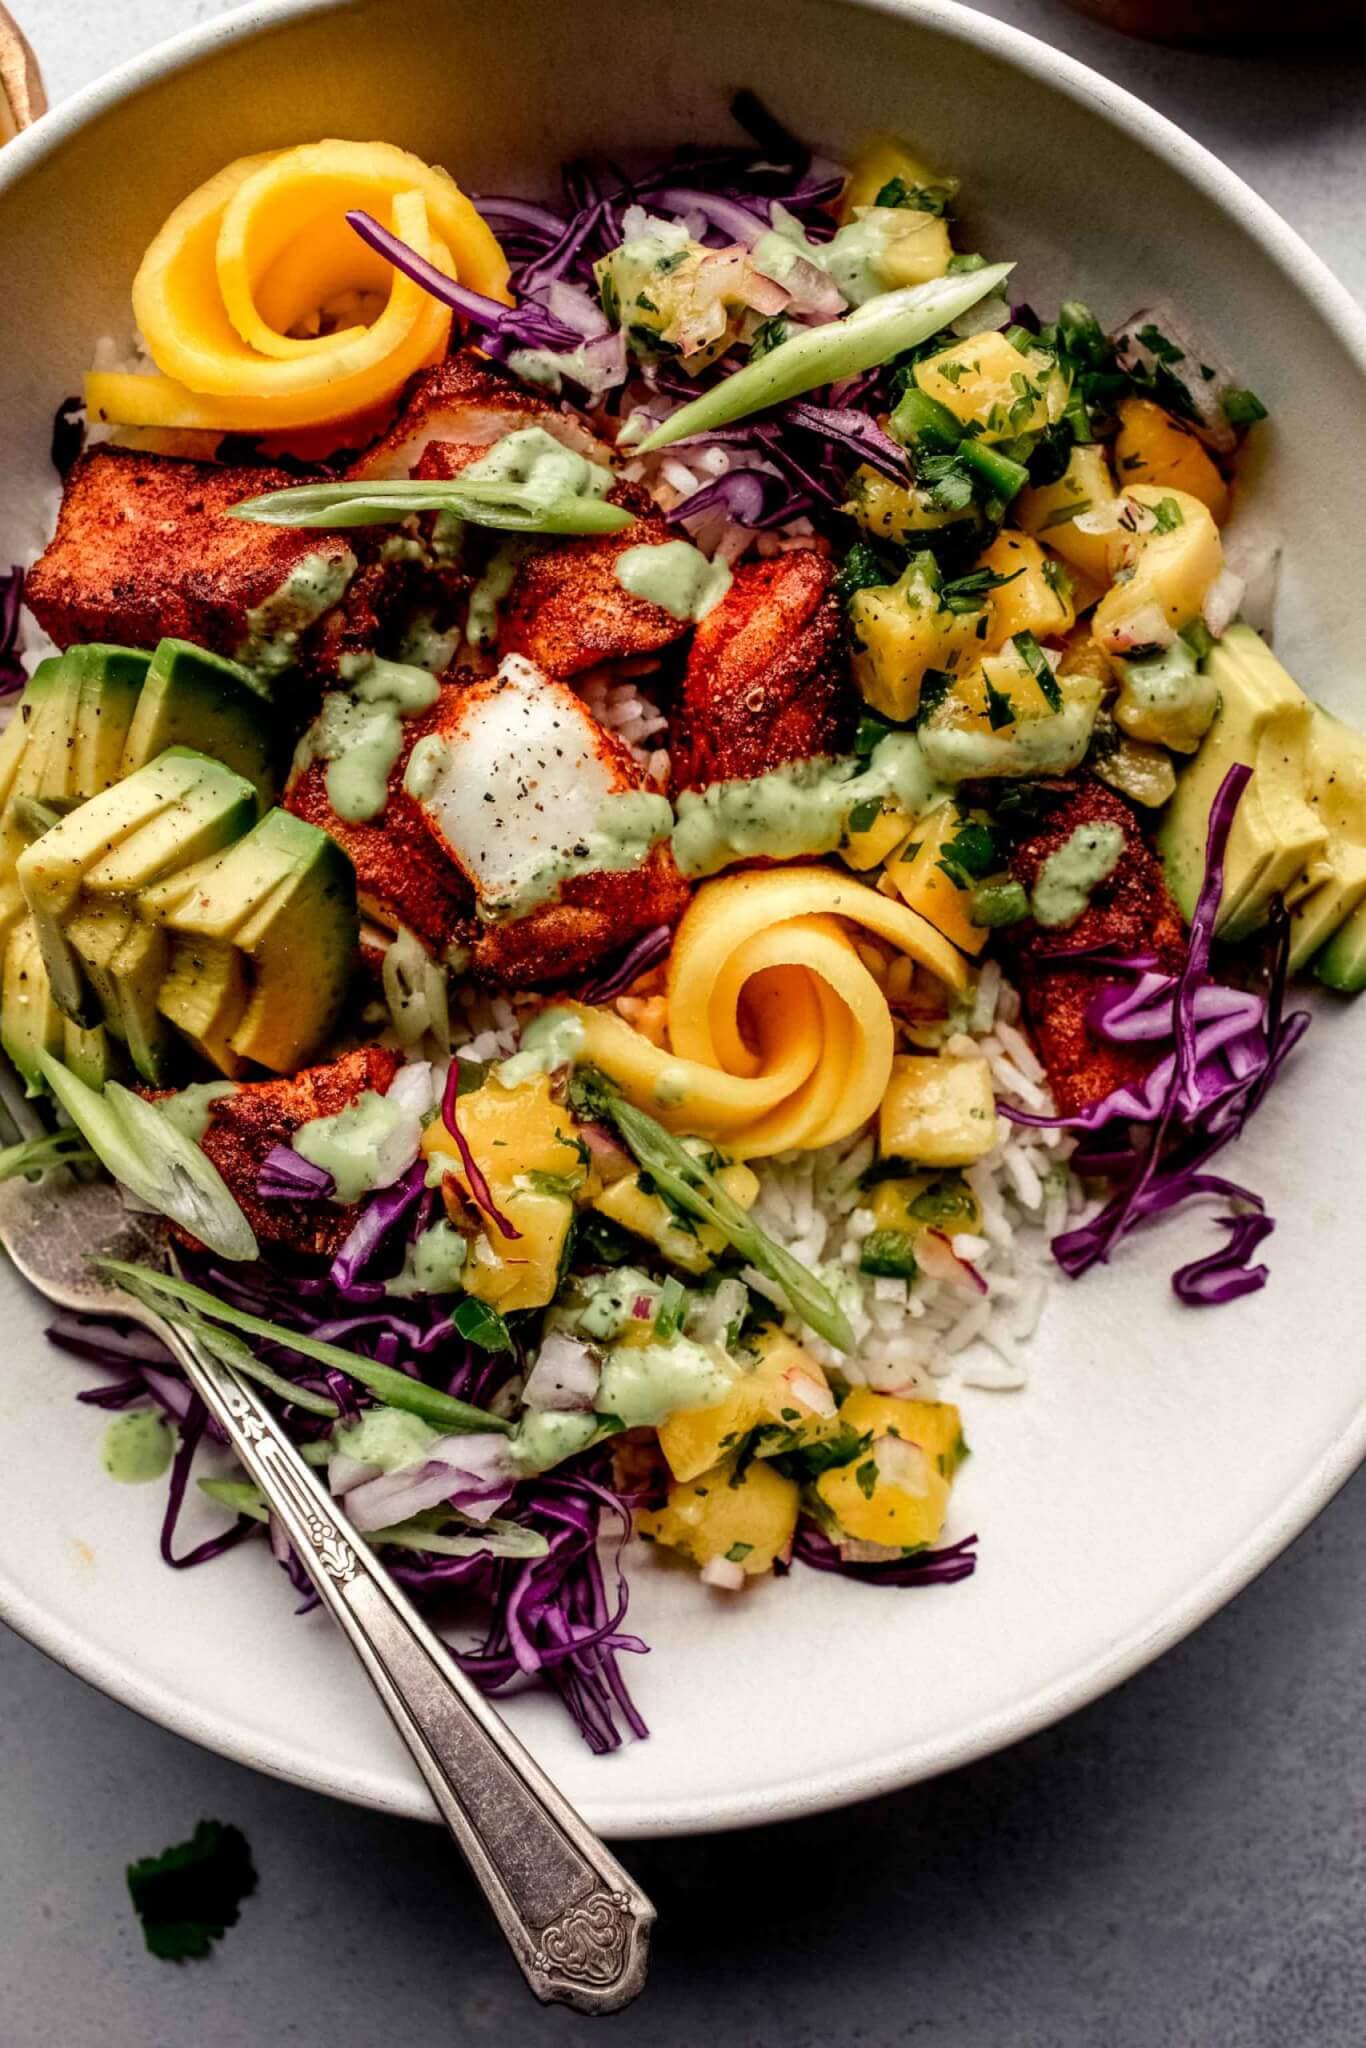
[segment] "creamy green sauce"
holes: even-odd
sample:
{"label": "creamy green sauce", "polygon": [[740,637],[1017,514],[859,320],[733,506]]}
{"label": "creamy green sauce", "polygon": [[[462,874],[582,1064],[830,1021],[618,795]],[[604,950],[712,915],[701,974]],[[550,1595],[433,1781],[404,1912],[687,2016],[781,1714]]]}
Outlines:
{"label": "creamy green sauce", "polygon": [[1122,829],[1112,822],[1079,825],[1061,847],[1048,857],[1038,875],[1031,896],[1031,912],[1038,923],[1050,928],[1064,928],[1076,922],[1087,908],[1092,890],[1113,872],[1122,855],[1125,843]]}
{"label": "creamy green sauce", "polygon": [[915,733],[891,733],[879,743],[862,769],[856,759],[800,761],[760,777],[713,784],[704,790],[680,793],[672,842],[676,862],[685,876],[709,876],[736,860],[758,856],[785,859],[834,851],[845,837],[851,812],[862,803],[891,797],[916,816],[944,796]]}
{"label": "creamy green sauce", "polygon": [[614,573],[624,590],[667,611],[675,619],[696,622],[704,618],[728,592],[733,580],[730,568],[723,560],[712,561],[688,541],[677,539],[656,546],[644,545],[628,548],[618,557]]}
{"label": "creamy green sauce", "polygon": [[225,1080],[192,1084],[156,1102],[156,1106],[179,1133],[195,1144],[201,1143],[211,1121],[212,1103],[234,1093],[236,1084]]}
{"label": "creamy green sauce", "polygon": [[634,790],[607,795],[599,805],[590,831],[568,845],[557,849],[513,880],[497,897],[480,903],[480,916],[495,920],[518,918],[553,897],[565,880],[584,873],[625,871],[641,865],[656,844],[668,836],[673,825],[673,811],[666,797],[650,791]]}
{"label": "creamy green sauce", "polygon": [[594,1402],[599,1413],[617,1416],[626,1427],[661,1425],[677,1412],[716,1405],[728,1395],[734,1376],[711,1350],[680,1334],[667,1344],[615,1348],[607,1355]]}
{"label": "creamy green sauce", "polygon": [[553,1325],[598,1342],[611,1342],[634,1321],[632,1310],[636,1299],[643,1296],[651,1303],[651,1316],[660,1293],[660,1284],[641,1269],[625,1266],[613,1271],[581,1275],[574,1284],[580,1298],[576,1305],[552,1311]]}
{"label": "creamy green sauce", "polygon": [[385,1147],[410,1120],[413,1112],[372,1090],[366,1090],[354,1103],[335,1115],[317,1118],[301,1126],[293,1135],[292,1146],[301,1156],[332,1175],[335,1182],[333,1200],[349,1205],[378,1185],[383,1168],[382,1155]]}
{"label": "creamy green sauce", "polygon": [[443,1217],[421,1232],[407,1255],[402,1272],[387,1284],[387,1292],[399,1296],[451,1294],[459,1290],[467,1253],[466,1241],[449,1221]]}
{"label": "creamy green sauce", "polygon": [[533,1410],[525,1413],[506,1442],[506,1448],[513,1463],[526,1473],[532,1474],[547,1470],[586,1447],[597,1434],[601,1422],[596,1414],[565,1411]]}
{"label": "creamy green sauce", "polygon": [[819,245],[808,240],[799,223],[789,215],[781,226],[759,237],[750,255],[759,272],[787,288],[796,260],[802,259],[827,273],[851,306],[859,306],[889,290],[894,279],[887,262],[892,245],[923,233],[932,216],[911,209],[873,207],[841,227],[830,241]]}
{"label": "creamy green sauce", "polygon": [[533,545],[525,537],[511,536],[498,543],[490,557],[482,575],[470,591],[465,632],[467,642],[474,647],[489,647],[496,639],[500,606],[509,593],[519,568]]}
{"label": "creamy green sauce", "polygon": [[306,556],[272,594],[246,614],[247,635],[235,650],[235,659],[265,676],[280,675],[294,666],[299,638],[341,599],[358,566],[356,556],[348,550],[338,557],[320,553]]}
{"label": "creamy green sauce", "polygon": [[1132,738],[1169,745],[1179,751],[1193,751],[1214,719],[1219,694],[1213,678],[1201,672],[1194,653],[1180,637],[1168,648],[1141,660],[1120,662],[1122,686],[1114,707],[1114,718]]}
{"label": "creamy green sauce", "polygon": [[423,611],[413,614],[405,629],[398,649],[398,660],[405,665],[418,667],[438,675],[448,668],[458,648],[460,637],[458,631],[443,632],[436,629],[432,612]]}
{"label": "creamy green sauce", "polygon": [[549,507],[565,499],[575,497],[604,499],[614,480],[612,471],[566,446],[540,427],[527,427],[502,436],[485,455],[461,472],[460,482],[514,482],[528,497]]}
{"label": "creamy green sauce", "polygon": [[405,769],[403,786],[406,793],[419,802],[431,796],[442,779],[451,761],[451,752],[448,741],[442,734],[428,734],[418,741],[412,749]]}
{"label": "creamy green sauce", "polygon": [[442,1433],[419,1417],[384,1405],[378,1405],[365,1411],[357,1422],[336,1428],[331,1437],[331,1449],[359,1463],[376,1466],[387,1472],[422,1462]]}
{"label": "creamy green sauce", "polygon": [[327,693],[316,721],[302,745],[308,756],[327,760],[326,783],[330,805],[337,815],[354,823],[372,819],[383,813],[387,800],[389,778],[403,746],[402,720],[429,708],[439,696],[439,685],[429,670],[367,654],[343,656],[340,671],[349,688]]}
{"label": "creamy green sauce", "polygon": [[1065,772],[1080,763],[1089,742],[1097,705],[1091,697],[1065,699],[1060,710],[993,731],[931,723],[921,728],[919,736],[927,766],[947,785],[975,777],[1028,777]]}
{"label": "creamy green sauce", "polygon": [[495,1076],[506,1089],[516,1087],[542,1074],[547,1074],[574,1062],[582,1051],[586,1034],[582,1020],[570,1009],[551,1007],[534,1018],[522,1032],[518,1051],[498,1065]]}
{"label": "creamy green sauce", "polygon": [[120,1483],[139,1484],[151,1482],[161,1477],[170,1465],[174,1448],[174,1433],[163,1417],[155,1411],[135,1411],[119,1417],[108,1426],[102,1439],[101,1458],[106,1473]]}

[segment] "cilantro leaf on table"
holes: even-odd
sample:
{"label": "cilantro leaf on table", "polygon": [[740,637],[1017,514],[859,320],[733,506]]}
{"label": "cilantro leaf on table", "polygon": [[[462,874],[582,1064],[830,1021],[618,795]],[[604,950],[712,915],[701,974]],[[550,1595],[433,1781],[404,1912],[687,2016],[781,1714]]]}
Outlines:
{"label": "cilantro leaf on table", "polygon": [[240,1903],[256,1889],[257,1877],[245,1837],[238,1828],[211,1820],[199,1823],[190,1839],[128,1866],[126,1876],[133,1905],[141,1921],[148,1952],[162,1959],[177,1962],[208,1957],[212,1945],[238,1920]]}

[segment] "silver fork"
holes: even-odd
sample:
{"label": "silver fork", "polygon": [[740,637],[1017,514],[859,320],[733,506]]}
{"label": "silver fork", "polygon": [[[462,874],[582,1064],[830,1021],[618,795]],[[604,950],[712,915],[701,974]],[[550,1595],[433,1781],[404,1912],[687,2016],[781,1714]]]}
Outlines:
{"label": "silver fork", "polygon": [[[415,1611],[285,1435],[248,1380],[95,1271],[90,1261],[105,1256],[167,1267],[166,1252],[154,1225],[125,1209],[112,1184],[55,1172],[38,1181],[0,1181],[0,1242],[23,1277],[62,1309],[132,1318],[153,1332],[176,1359],[282,1526],[323,1602],[349,1642],[424,1777],[437,1809],[464,1854],[535,1996],[591,2014],[614,2012],[643,1988],[654,1909],[649,1899],[542,1772]],[[17,1136],[36,1136],[44,1129],[8,1060],[0,1052],[0,1137],[7,1121]]]}

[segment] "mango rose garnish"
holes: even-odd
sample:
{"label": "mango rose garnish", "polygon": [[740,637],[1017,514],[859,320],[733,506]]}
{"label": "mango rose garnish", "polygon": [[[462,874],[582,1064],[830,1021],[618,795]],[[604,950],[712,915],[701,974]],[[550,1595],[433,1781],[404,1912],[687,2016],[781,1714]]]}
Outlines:
{"label": "mango rose garnish", "polygon": [[955,991],[965,984],[963,957],[922,916],[866,886],[817,866],[746,873],[707,883],[697,892],[677,931],[669,966],[666,997],[670,1051],[662,1050],[611,1011],[575,1005],[586,1032],[581,1056],[610,1076],[629,1100],[674,1130],[706,1136],[744,1160],[830,1144],[854,1132],[877,1110],[891,1077],[895,1033],[886,997],[858,952],[850,928],[859,928],[897,948]]}
{"label": "mango rose garnish", "polygon": [[448,344],[452,312],[366,246],[345,221],[349,209],[369,211],[437,269],[486,296],[508,302],[508,267],[495,236],[447,173],[390,144],[326,141],[238,159],[201,186],[174,210],[144,255],[132,289],[135,316],[160,376],[91,372],[84,382],[89,415],[141,427],[264,431],[315,426],[371,410],[394,398],[412,372],[441,358]]}

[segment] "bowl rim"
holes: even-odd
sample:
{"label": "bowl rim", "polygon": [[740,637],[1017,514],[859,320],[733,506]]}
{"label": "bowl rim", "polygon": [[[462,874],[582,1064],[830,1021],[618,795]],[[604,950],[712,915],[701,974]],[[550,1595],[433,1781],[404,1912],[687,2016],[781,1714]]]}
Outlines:
{"label": "bowl rim", "polygon": [[[613,1799],[609,1780],[580,1804],[589,1823],[617,1839],[721,1831],[813,1814],[886,1793],[983,1758],[1088,1705],[1176,1645],[1255,1579],[1306,1528],[1366,1457],[1365,1397],[1350,1423],[1241,1543],[1141,1626],[1032,1695],[939,1737],[753,1793],[678,1799]],[[1162,160],[1242,227],[1330,330],[1366,379],[1366,310],[1280,215],[1240,177],[1166,116],[1080,61],[1023,30],[951,0],[829,0],[829,4],[925,26],[1063,92]],[[432,1821],[438,1817],[417,1774],[397,1780],[392,1769],[323,1770],[286,1740],[271,1738],[188,1704],[169,1687],[148,1679],[130,1660],[91,1644],[18,1586],[0,1565],[0,1619],[65,1668],[147,1718],[205,1747],[298,1786],[395,1814]],[[0,151],[0,196],[9,191],[74,135],[132,93],[211,60],[220,48],[315,15],[341,12],[355,0],[247,0],[247,4],[167,38],[61,101]]]}

